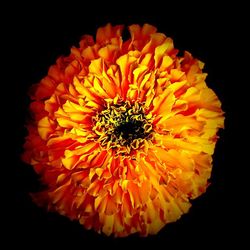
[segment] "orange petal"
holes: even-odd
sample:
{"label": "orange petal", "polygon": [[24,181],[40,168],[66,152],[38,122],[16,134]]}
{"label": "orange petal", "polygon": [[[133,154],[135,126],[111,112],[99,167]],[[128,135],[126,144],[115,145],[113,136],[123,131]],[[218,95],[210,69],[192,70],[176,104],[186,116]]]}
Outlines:
{"label": "orange petal", "polygon": [[98,51],[98,55],[107,62],[113,62],[116,57],[117,53],[118,53],[120,48],[119,47],[119,46],[111,44],[108,44],[108,45],[102,48]]}
{"label": "orange petal", "polygon": [[177,115],[170,117],[162,117],[156,125],[157,127],[166,131],[170,131],[175,134],[178,134],[185,130],[189,130],[191,129],[199,131],[201,131],[201,130],[205,124],[201,121],[197,121],[194,117],[190,117],[177,114]]}
{"label": "orange petal", "polygon": [[97,29],[96,39],[97,43],[102,44],[102,45],[106,43],[111,41],[112,38],[121,36],[122,28],[123,30],[123,25],[119,25],[113,26],[109,23],[105,26]]}
{"label": "orange petal", "polygon": [[173,105],[175,101],[175,97],[173,93],[167,88],[162,94],[154,98],[153,103],[154,109],[153,107],[152,113],[154,114],[161,115],[168,114],[171,112]]}
{"label": "orange petal", "polygon": [[121,82],[121,88],[123,97],[125,98],[126,95],[129,87],[130,82],[129,79],[130,73],[132,76],[132,72],[131,65],[137,61],[137,58],[129,56],[130,55],[126,54],[117,59],[116,63],[119,65],[122,79]]}

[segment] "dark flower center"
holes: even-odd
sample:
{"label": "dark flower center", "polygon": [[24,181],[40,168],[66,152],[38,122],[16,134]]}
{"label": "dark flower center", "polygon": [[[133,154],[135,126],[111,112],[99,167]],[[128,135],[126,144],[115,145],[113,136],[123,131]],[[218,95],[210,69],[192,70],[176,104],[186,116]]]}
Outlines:
{"label": "dark flower center", "polygon": [[141,138],[145,138],[147,135],[147,133],[145,133],[145,129],[143,127],[143,122],[130,119],[127,123],[126,121],[122,122],[116,127],[114,131],[115,135],[119,138],[121,136],[125,141],[126,139],[126,144],[130,143],[135,139]]}
{"label": "dark flower center", "polygon": [[152,126],[151,122],[152,120],[150,116],[146,114],[144,106],[137,103],[131,104],[127,101],[119,104],[108,105],[107,109],[104,110],[97,114],[94,119],[95,121],[95,125],[93,129],[99,137],[100,144],[109,148],[120,149],[117,151],[125,151],[129,154],[132,149],[137,149],[142,145],[144,140],[149,140],[151,136],[152,132]]}

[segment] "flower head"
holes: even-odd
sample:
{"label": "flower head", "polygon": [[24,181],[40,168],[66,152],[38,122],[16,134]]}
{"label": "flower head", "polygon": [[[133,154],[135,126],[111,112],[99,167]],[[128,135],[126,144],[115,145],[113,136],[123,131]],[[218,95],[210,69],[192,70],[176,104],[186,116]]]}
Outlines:
{"label": "flower head", "polygon": [[107,235],[124,236],[137,232],[142,235],[155,234],[166,224],[175,221],[191,207],[190,201],[206,191],[212,168],[212,157],[217,139],[216,135],[219,128],[223,128],[224,119],[221,104],[216,95],[205,83],[206,74],[202,72],[204,64],[186,51],[183,56],[178,56],[172,40],[161,33],[157,33],[156,28],[148,24],[142,26],[136,25],[128,26],[132,38],[122,41],[123,26],[113,26],[109,24],[97,30],[96,39],[89,35],[83,36],[79,48],[72,47],[69,57],[60,57],[55,65],[51,66],[46,77],[32,87],[32,101],[30,107],[34,120],[28,124],[29,133],[25,145],[24,160],[33,166],[35,170],[40,176],[45,188],[42,192],[33,195],[35,202],[79,222],[87,229],[92,228]]}

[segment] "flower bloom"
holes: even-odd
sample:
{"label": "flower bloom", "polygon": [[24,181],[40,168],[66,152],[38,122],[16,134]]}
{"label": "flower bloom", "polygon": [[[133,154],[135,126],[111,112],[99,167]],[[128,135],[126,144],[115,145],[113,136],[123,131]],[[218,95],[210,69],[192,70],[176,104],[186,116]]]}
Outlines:
{"label": "flower bloom", "polygon": [[49,68],[48,75],[32,87],[30,108],[33,120],[28,124],[28,134],[24,148],[23,159],[34,167],[35,171],[40,175],[44,188],[41,192],[33,194],[34,200],[39,204],[79,222],[87,229],[93,229],[100,233],[122,237],[138,232],[142,235],[155,234],[166,224],[178,220],[182,214],[187,213],[191,205],[190,201],[206,191],[212,168],[212,157],[217,139],[218,128],[223,128],[224,120],[221,104],[216,95],[205,83],[206,74],[202,72],[204,64],[186,51],[183,56],[178,56],[172,40],[148,24],[129,26],[130,39],[123,41],[121,37],[123,26],[114,26],[109,24],[97,30],[96,39],[88,35],[82,37],[79,48],[73,47],[69,56],[59,58],[54,65]]}

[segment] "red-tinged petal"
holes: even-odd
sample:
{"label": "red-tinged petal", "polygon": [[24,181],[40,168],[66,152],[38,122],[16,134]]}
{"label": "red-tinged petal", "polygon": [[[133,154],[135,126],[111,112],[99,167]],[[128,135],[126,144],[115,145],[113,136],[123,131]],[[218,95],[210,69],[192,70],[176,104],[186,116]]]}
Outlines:
{"label": "red-tinged petal", "polygon": [[117,213],[118,211],[118,207],[117,202],[116,204],[111,196],[109,196],[108,199],[107,205],[106,207],[105,214],[109,215],[113,215]]}
{"label": "red-tinged petal", "polygon": [[52,192],[49,193],[49,195],[52,200],[52,201],[54,204],[60,201],[64,196],[67,189],[68,191],[68,189],[70,185],[70,181],[65,184],[61,186]]}
{"label": "red-tinged petal", "polygon": [[123,25],[117,25],[113,27],[110,23],[105,26],[100,28],[97,30],[96,39],[97,43],[103,45],[112,41],[112,38],[116,37],[120,37],[121,36],[121,32],[123,28]]}
{"label": "red-tinged petal", "polygon": [[99,193],[103,186],[103,182],[98,180],[94,181],[96,182],[91,183],[87,190],[87,192],[91,195],[95,197],[99,195]]}
{"label": "red-tinged petal", "polygon": [[156,33],[157,29],[157,28],[149,24],[144,24],[141,31],[142,35],[145,36],[150,35]]}
{"label": "red-tinged petal", "polygon": [[30,109],[32,113],[33,114],[34,114],[36,122],[37,121],[38,121],[42,119],[43,117],[47,116],[48,113],[44,109],[44,103],[40,101],[35,101],[31,103],[29,109],[30,107]]}
{"label": "red-tinged petal", "polygon": [[49,76],[46,76],[46,77],[42,79],[40,83],[32,86],[30,93],[32,98],[36,100],[42,100],[42,99],[50,97],[53,93],[56,87],[56,83],[54,79]]}
{"label": "red-tinged petal", "polygon": [[80,48],[83,49],[89,46],[95,45],[94,44],[94,38],[92,36],[88,35],[83,35],[85,36],[82,36],[80,43]]}
{"label": "red-tinged petal", "polygon": [[148,24],[144,24],[142,28],[138,25],[133,25],[129,26],[129,30],[131,35],[132,41],[129,47],[129,48],[133,49],[134,48],[138,49],[142,49],[145,44],[147,43],[150,38],[150,35],[154,34],[157,30],[156,27],[153,26]]}
{"label": "red-tinged petal", "polygon": [[112,197],[113,197],[113,201],[118,204],[122,204],[123,191],[120,185],[117,185],[117,188]]}
{"label": "red-tinged petal", "polygon": [[46,100],[45,103],[44,109],[51,115],[52,115],[58,110],[59,106],[59,101],[56,95],[54,94],[49,98],[51,99]]}

